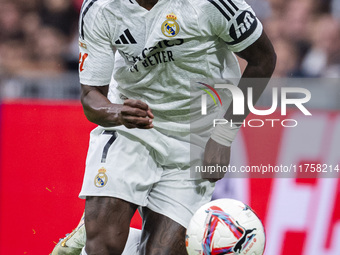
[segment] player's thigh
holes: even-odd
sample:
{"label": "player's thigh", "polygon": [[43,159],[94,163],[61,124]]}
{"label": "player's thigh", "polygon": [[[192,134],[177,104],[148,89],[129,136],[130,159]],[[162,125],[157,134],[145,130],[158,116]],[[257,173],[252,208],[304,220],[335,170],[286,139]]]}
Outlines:
{"label": "player's thigh", "polygon": [[141,239],[140,251],[140,255],[187,255],[185,244],[185,236],[186,230],[183,226],[167,217],[161,214],[154,212],[147,208],[143,208],[143,227]]}
{"label": "player's thigh", "polygon": [[198,208],[211,200],[211,198],[215,184],[206,180],[198,179],[190,179],[190,169],[185,170],[177,169],[165,169],[159,181],[153,185],[153,187],[148,196],[148,203],[146,207],[153,211],[166,216],[178,223],[186,228],[189,224],[191,218]]}
{"label": "player's thigh", "polygon": [[98,245],[122,247],[124,247],[129,231],[130,222],[138,206],[128,202],[114,197],[86,197],[85,214],[85,224],[87,239],[86,245],[88,250],[92,247],[98,247]]}

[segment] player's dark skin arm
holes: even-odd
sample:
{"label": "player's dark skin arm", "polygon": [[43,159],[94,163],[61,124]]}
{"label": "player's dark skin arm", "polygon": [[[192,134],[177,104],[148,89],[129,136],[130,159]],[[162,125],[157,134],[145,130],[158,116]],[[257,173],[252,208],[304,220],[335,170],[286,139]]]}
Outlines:
{"label": "player's dark skin arm", "polygon": [[[261,37],[253,44],[244,50],[235,54],[247,61],[247,65],[242,76],[242,78],[238,86],[242,91],[246,99],[248,94],[247,89],[252,86],[253,90],[253,100],[254,104],[257,102],[267,85],[274,71],[276,63],[276,55],[273,47],[270,41],[263,30]],[[248,115],[250,111],[249,110],[245,99],[245,115],[233,115],[233,105],[231,104],[224,117],[228,120],[233,119],[234,122],[242,122]],[[260,79],[250,79],[245,79],[248,78],[262,78]]]}
{"label": "player's dark skin arm", "polygon": [[103,86],[90,86],[81,84],[81,100],[85,114],[89,121],[104,127],[110,127],[122,125],[126,126],[128,128],[135,128],[148,129],[153,128],[152,120],[154,117],[148,105],[140,100],[126,99],[123,104],[112,104],[107,97],[109,85]]}
{"label": "player's dark skin arm", "polygon": [[[239,87],[242,91],[246,99],[247,97],[247,87],[253,87],[253,100],[254,104],[257,102],[268,83],[271,76],[275,68],[276,62],[276,55],[273,46],[264,31],[263,33],[257,41],[241,52],[236,54],[247,61],[247,66],[243,74]],[[209,138],[205,148],[204,159],[204,164],[208,166],[218,164],[222,166],[228,166],[230,161],[230,147],[224,146]],[[232,119],[235,122],[243,122],[249,113],[249,109],[245,102],[245,115],[233,115],[232,103],[224,117],[228,120]],[[206,174],[202,176],[212,182],[215,182],[224,177],[224,173],[219,173],[215,172],[214,174]],[[246,78],[262,78],[260,79],[252,79],[251,84],[248,79],[243,79]]]}

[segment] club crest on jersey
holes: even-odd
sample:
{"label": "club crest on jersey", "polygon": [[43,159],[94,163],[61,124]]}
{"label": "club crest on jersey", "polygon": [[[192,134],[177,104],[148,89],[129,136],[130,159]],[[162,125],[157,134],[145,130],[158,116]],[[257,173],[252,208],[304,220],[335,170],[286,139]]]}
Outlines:
{"label": "club crest on jersey", "polygon": [[172,37],[176,36],[179,32],[180,28],[179,25],[176,20],[177,20],[177,16],[173,13],[166,15],[166,19],[162,24],[161,29],[163,34],[168,37]]}
{"label": "club crest on jersey", "polygon": [[105,186],[108,180],[108,176],[104,173],[106,173],[106,169],[103,167],[98,170],[98,174],[95,177],[94,183],[96,187],[100,188]]}

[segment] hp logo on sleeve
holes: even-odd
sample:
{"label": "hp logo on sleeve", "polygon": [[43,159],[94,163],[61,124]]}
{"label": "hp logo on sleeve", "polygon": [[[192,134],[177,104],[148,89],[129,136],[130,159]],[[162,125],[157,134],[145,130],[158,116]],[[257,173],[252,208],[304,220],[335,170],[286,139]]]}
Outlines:
{"label": "hp logo on sleeve", "polygon": [[233,22],[233,23],[230,28],[230,35],[231,37],[234,41],[227,44],[233,45],[238,43],[242,41],[252,34],[254,32],[256,28],[258,23],[256,18],[255,15],[248,11],[243,11]]}

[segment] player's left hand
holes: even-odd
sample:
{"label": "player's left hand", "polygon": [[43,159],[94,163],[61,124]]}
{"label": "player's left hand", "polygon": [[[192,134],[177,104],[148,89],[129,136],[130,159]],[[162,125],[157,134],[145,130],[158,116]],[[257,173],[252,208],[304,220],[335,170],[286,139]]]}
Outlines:
{"label": "player's left hand", "polygon": [[[224,166],[228,166],[230,161],[230,156],[231,148],[220,144],[210,138],[207,143],[205,149],[204,155],[204,159],[203,163],[205,167],[210,166],[214,166],[216,170],[217,165],[221,166],[221,169]],[[211,182],[215,182],[223,178],[225,174],[223,171],[219,171],[211,172],[208,171],[204,173],[201,173],[203,179],[207,179]]]}

